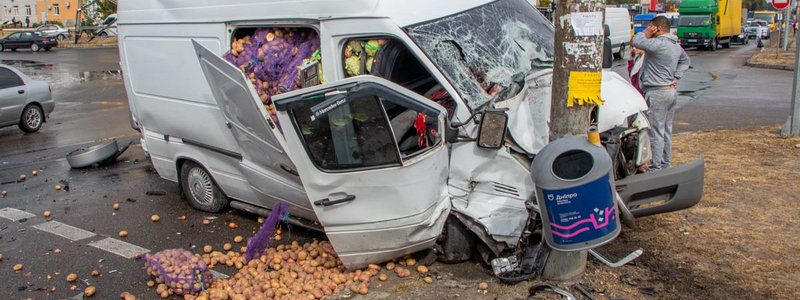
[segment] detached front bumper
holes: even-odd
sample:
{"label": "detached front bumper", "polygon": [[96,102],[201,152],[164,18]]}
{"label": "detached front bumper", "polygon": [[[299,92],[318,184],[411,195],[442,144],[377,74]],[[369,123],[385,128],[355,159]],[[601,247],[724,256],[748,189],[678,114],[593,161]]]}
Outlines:
{"label": "detached front bumper", "polygon": [[704,184],[704,158],[699,158],[687,164],[667,169],[629,176],[616,182],[616,188],[623,201],[635,217],[641,217],[681,210],[694,206],[702,199]]}

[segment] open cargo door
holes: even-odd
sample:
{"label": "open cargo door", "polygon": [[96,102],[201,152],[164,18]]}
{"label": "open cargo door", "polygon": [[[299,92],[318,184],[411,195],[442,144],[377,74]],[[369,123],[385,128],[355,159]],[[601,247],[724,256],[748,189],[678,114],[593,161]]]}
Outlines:
{"label": "open cargo door", "polygon": [[446,112],[441,106],[398,85],[374,76],[357,76],[340,81],[274,96],[279,119],[285,132],[288,153],[298,168],[303,184],[317,217],[341,260],[348,269],[363,267],[370,263],[379,263],[432,246],[440,234],[450,209],[450,204],[447,186],[449,154],[444,139]]}
{"label": "open cargo door", "polygon": [[252,203],[260,206],[271,207],[278,201],[285,200],[294,208],[289,210],[294,215],[313,220],[314,215],[302,189],[294,164],[284,150],[280,131],[270,118],[255,89],[243,72],[216,54],[195,41],[192,41],[202,69],[211,88],[214,98],[226,120],[226,125],[232,132],[242,151],[242,171],[252,188],[263,195],[262,200],[266,203]]}

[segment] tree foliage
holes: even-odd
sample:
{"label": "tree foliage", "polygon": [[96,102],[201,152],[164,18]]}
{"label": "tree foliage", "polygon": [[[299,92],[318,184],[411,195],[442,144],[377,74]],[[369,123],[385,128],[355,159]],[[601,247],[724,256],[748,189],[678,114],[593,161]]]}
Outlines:
{"label": "tree foliage", "polygon": [[748,11],[766,10],[770,8],[772,8],[771,7],[767,1],[763,0],[744,0],[743,3],[743,7],[748,9]]}
{"label": "tree foliage", "polygon": [[96,2],[97,6],[96,11],[100,19],[105,19],[108,15],[115,14],[117,10],[117,5],[116,1],[106,0],[99,0]]}

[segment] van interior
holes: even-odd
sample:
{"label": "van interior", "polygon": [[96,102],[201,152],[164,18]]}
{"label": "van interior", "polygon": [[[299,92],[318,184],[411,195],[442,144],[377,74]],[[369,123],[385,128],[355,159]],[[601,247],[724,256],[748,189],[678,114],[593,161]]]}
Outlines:
{"label": "van interior", "polygon": [[[292,109],[295,125],[303,137],[310,154],[318,167],[332,171],[362,167],[367,168],[398,160],[394,147],[398,146],[402,160],[421,153],[440,142],[441,134],[436,132],[437,119],[399,104],[372,96],[365,96],[351,101],[346,112],[332,112],[320,118],[311,118],[309,109]],[[308,86],[308,70],[322,78],[319,34],[314,29],[299,27],[243,27],[233,31],[230,51],[225,54],[225,59],[242,70],[254,85],[273,122],[281,128],[270,97]],[[455,109],[453,99],[402,41],[387,37],[349,39],[342,50],[344,71],[347,76],[370,75],[384,78],[436,102],[445,107],[451,117]],[[319,103],[307,101],[300,106],[310,108]],[[355,145],[342,147],[341,143],[351,143]],[[342,155],[343,149],[351,149]]]}

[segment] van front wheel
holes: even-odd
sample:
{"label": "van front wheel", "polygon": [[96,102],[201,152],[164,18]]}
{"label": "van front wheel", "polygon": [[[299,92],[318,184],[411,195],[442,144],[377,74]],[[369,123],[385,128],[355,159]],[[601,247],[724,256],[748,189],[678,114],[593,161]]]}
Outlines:
{"label": "van front wheel", "polygon": [[228,201],[214,181],[210,174],[204,168],[193,162],[187,161],[181,167],[181,185],[183,193],[190,205],[196,209],[207,212],[218,212],[224,209],[228,205]]}

